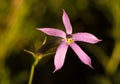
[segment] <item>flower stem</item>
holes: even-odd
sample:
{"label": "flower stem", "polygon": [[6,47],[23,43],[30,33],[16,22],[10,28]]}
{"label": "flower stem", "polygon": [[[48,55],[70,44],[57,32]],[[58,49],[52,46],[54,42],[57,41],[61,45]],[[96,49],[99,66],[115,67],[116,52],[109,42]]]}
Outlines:
{"label": "flower stem", "polygon": [[34,63],[31,67],[31,72],[30,73],[29,80],[28,84],[32,84],[33,76],[35,67]]}
{"label": "flower stem", "polygon": [[[30,51],[24,50],[25,51],[31,54],[32,54],[35,59],[34,63],[32,64],[30,74],[28,84],[32,84],[33,77],[35,68],[35,67],[38,63],[40,59],[41,61],[42,56],[35,56],[35,54]],[[46,56],[50,55],[55,53],[54,52],[50,53],[44,55]]]}
{"label": "flower stem", "polygon": [[35,67],[38,63],[41,58],[39,58],[37,57],[31,67],[31,72],[30,73],[29,80],[28,84],[32,84],[33,77],[34,73]]}

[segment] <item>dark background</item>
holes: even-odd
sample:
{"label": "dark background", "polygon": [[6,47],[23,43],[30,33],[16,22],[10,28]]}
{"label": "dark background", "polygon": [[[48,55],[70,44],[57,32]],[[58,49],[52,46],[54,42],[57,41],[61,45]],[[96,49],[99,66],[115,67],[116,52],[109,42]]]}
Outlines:
{"label": "dark background", "polygon": [[[33,79],[33,84],[119,84],[120,82],[119,77],[120,79],[120,69],[119,65],[120,55],[119,51],[120,51],[120,27],[119,23],[120,18],[120,14],[118,10],[120,10],[120,4],[119,0],[62,0],[5,0],[0,2],[0,48],[1,46],[0,53],[0,84],[26,84],[28,83],[31,66],[34,61],[34,59],[32,55],[24,51],[24,49],[31,51],[35,53],[42,53],[39,49],[46,36],[48,41],[54,38],[34,29],[37,28],[44,27],[57,28],[65,31],[64,24],[63,26],[62,19],[63,9],[66,11],[70,19],[73,29],[73,33],[80,32],[88,32],[93,34],[99,38],[103,40],[95,45],[81,42],[76,42],[91,58],[94,69],[92,69],[88,66],[82,63],[72,49],[69,47],[67,52],[65,61],[64,65],[61,69],[54,73],[53,74],[54,68],[54,54],[46,57],[43,57],[36,66]],[[57,47],[59,43],[53,42],[45,48],[42,52],[44,52],[43,54],[51,52],[55,52]]]}

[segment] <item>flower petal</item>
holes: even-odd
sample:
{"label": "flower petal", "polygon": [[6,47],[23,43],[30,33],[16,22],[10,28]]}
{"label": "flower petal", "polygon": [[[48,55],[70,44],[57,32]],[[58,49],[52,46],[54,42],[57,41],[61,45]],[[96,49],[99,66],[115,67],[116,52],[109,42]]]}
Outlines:
{"label": "flower petal", "polygon": [[68,16],[66,12],[65,11],[64,9],[63,12],[63,18],[62,16],[63,23],[65,27],[67,35],[68,34],[72,34],[72,27]]}
{"label": "flower petal", "polygon": [[61,41],[61,43],[57,49],[54,60],[55,69],[54,72],[55,72],[60,69],[63,65],[64,63],[65,57],[67,50],[68,46],[65,42],[64,40],[62,43]]}
{"label": "flower petal", "polygon": [[95,43],[100,42],[98,41],[102,41],[96,37],[92,34],[88,33],[76,33],[72,35],[74,40],[77,41],[81,41],[94,44]]}
{"label": "flower petal", "polygon": [[81,61],[85,64],[90,66],[92,69],[91,61],[90,57],[79,47],[76,43],[71,43],[70,46],[78,56]]}
{"label": "flower petal", "polygon": [[64,31],[58,29],[52,28],[37,28],[37,30],[39,30],[49,35],[54,36],[65,38],[66,38],[66,35]]}

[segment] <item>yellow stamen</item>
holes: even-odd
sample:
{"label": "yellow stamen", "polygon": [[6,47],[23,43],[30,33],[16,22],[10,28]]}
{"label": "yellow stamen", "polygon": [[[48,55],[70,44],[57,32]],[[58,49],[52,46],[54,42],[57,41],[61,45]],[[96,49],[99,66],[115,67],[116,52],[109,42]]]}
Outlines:
{"label": "yellow stamen", "polygon": [[71,38],[67,38],[66,41],[67,44],[69,45],[75,41]]}

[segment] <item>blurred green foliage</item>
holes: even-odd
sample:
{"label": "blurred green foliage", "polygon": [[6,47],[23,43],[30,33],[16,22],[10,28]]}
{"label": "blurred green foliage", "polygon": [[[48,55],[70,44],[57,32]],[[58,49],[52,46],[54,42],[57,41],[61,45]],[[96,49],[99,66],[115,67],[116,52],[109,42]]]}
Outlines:
{"label": "blurred green foliage", "polygon": [[[53,59],[54,55],[52,55],[43,58],[35,68],[35,74],[33,80],[33,84],[64,84],[68,83],[79,84],[120,84],[120,65],[119,67],[120,59],[120,4],[120,0],[64,0],[0,0],[0,84],[27,84],[29,76],[30,68],[33,62],[33,57],[29,54],[23,51],[26,49],[35,52],[40,48],[43,42],[45,37],[47,37],[47,41],[54,38],[41,33],[34,28],[43,27],[53,27],[58,28],[64,30],[64,27],[62,21],[62,10],[65,9],[69,16],[73,27],[73,32],[88,32],[92,33],[103,41],[95,45],[85,44],[87,43],[77,42],[90,57],[91,57],[94,69],[93,71],[79,61],[75,55],[70,49],[68,50],[66,60],[63,68],[59,71],[53,74],[52,72],[54,69]],[[52,43],[56,45],[52,45],[48,47],[46,47],[48,51],[44,53],[46,54],[55,51],[58,44],[55,42]]]}

